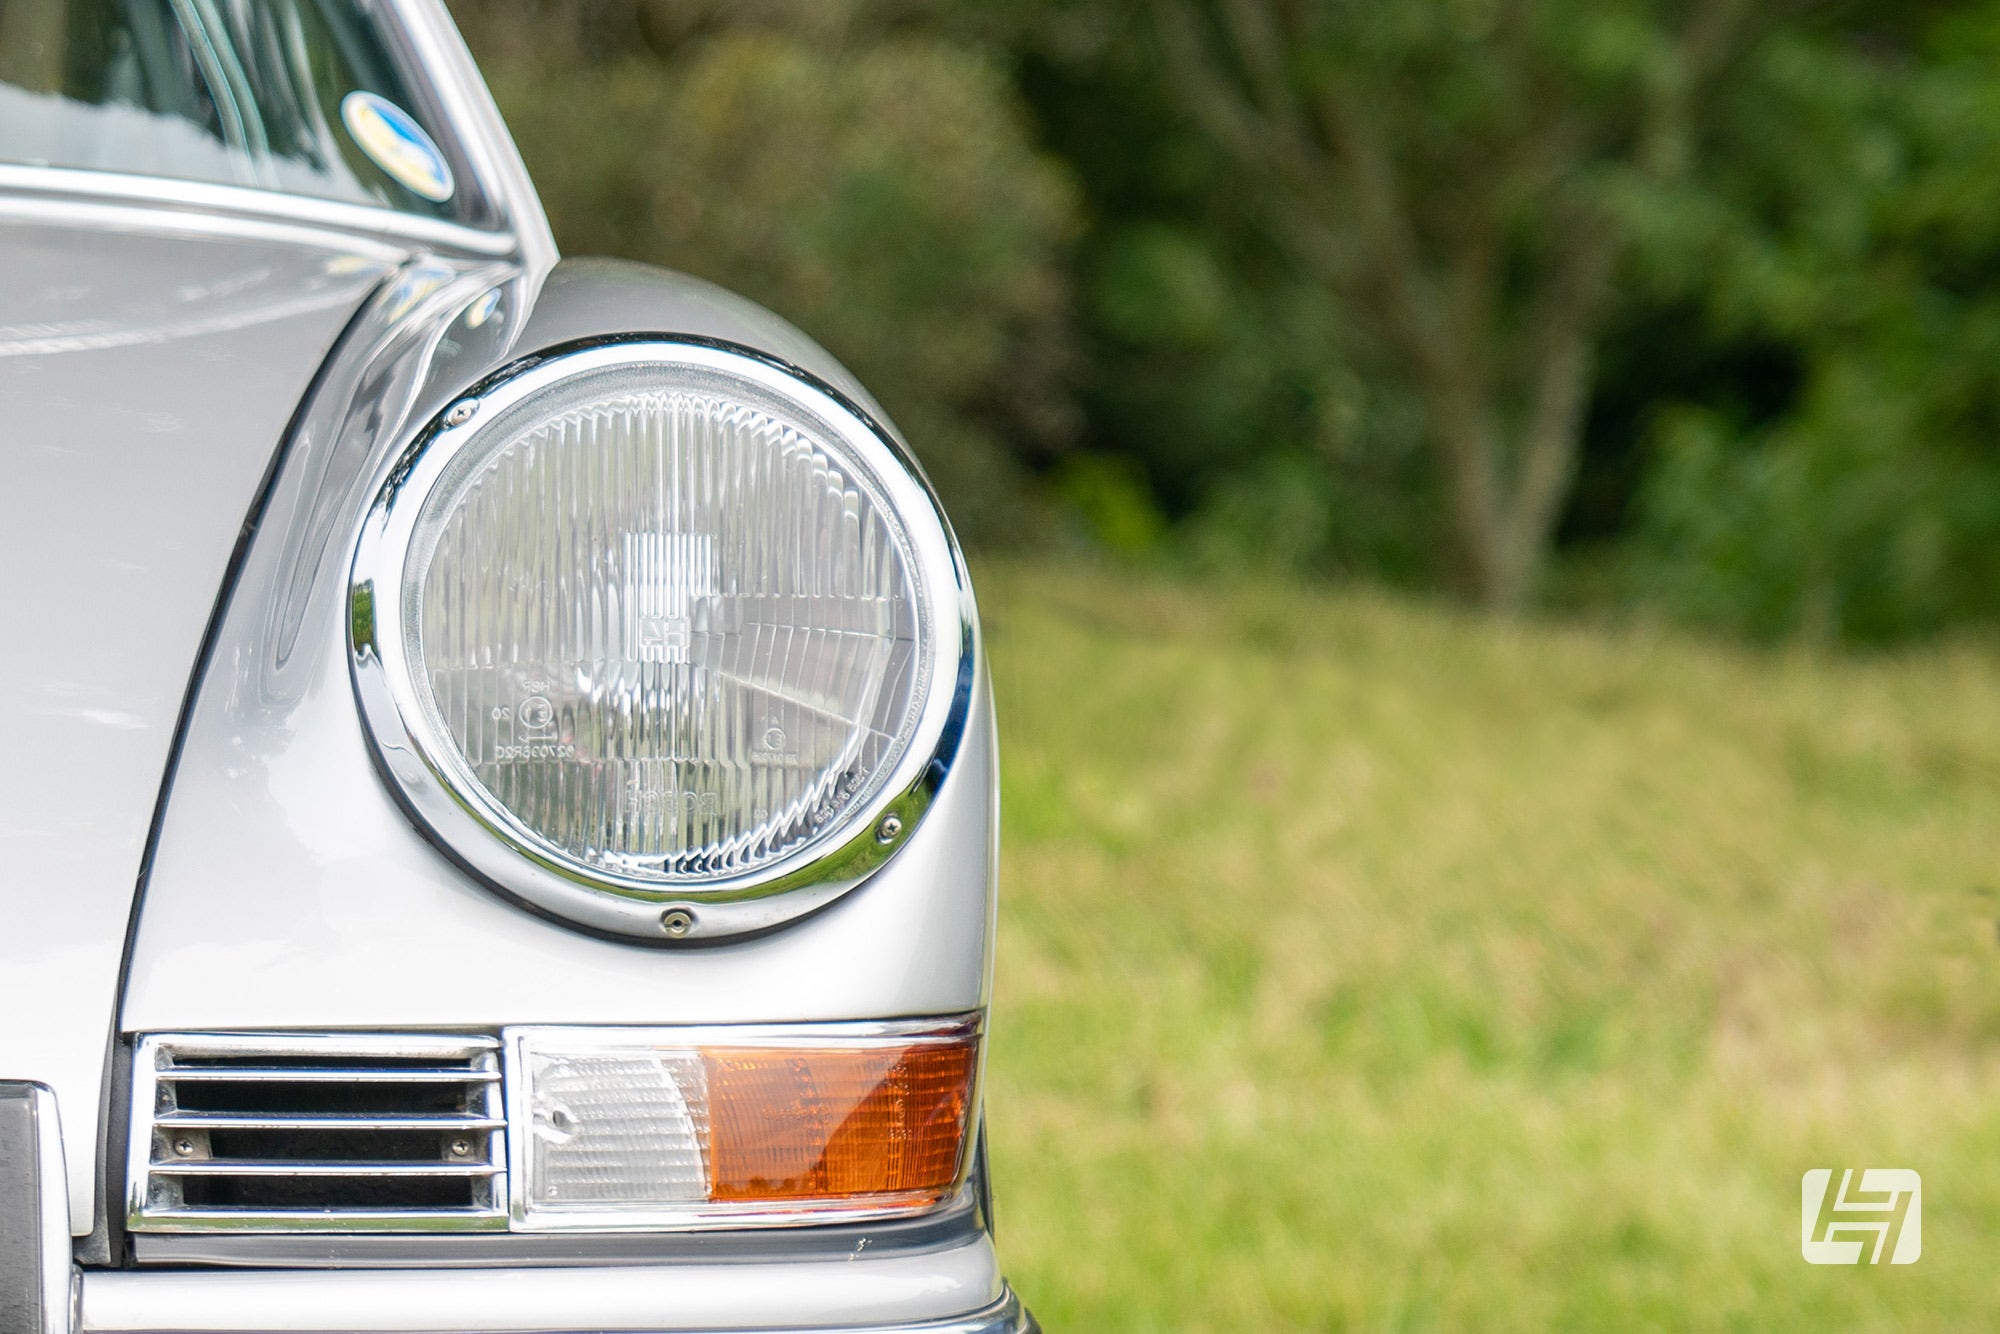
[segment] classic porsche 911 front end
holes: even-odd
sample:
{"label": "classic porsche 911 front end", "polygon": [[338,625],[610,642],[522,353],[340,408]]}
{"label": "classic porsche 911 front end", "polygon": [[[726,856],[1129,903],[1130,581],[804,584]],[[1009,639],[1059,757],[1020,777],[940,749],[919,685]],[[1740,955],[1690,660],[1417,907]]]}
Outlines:
{"label": "classic porsche 911 front end", "polygon": [[0,446],[11,481],[0,617],[14,632],[0,672],[0,1031],[0,1331],[1022,1331],[1034,1325],[1000,1277],[991,1236],[980,1105],[993,946],[997,757],[972,589],[948,524],[901,437],[843,368],[782,320],[700,281],[631,264],[557,260],[532,190],[462,46],[435,0],[45,1],[0,9]]}

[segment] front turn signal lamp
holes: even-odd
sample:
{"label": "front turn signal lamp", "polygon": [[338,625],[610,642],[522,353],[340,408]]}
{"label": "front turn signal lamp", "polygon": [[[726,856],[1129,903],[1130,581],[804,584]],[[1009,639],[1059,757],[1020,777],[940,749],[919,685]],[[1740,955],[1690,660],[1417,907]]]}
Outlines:
{"label": "front turn signal lamp", "polygon": [[512,1225],[517,1230],[639,1230],[846,1221],[921,1213],[947,1200],[964,1184],[976,1097],[981,1041],[976,1019],[943,1023],[638,1029],[520,1028],[507,1031]]}

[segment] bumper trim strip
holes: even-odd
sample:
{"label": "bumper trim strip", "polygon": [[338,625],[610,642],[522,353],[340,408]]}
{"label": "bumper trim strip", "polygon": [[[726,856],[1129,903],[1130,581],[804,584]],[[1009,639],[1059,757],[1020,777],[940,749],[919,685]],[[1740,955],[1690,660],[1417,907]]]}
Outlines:
{"label": "bumper trim strip", "polygon": [[[944,1319],[891,1325],[791,1327],[783,1330],[712,1326],[702,1330],[658,1329],[647,1334],[1042,1334],[1041,1327],[1012,1290],[1004,1289],[1000,1300],[978,1311]],[[545,1331],[537,1334],[582,1334],[578,1331]],[[258,1334],[279,1334],[275,1331],[259,1331]],[[153,1334],[170,1334],[164,1329]],[[177,1330],[171,1334],[186,1334]]]}
{"label": "bumper trim strip", "polygon": [[811,1260],[725,1261],[563,1268],[260,1270],[87,1270],[82,1274],[79,1328],[90,1334],[430,1334],[657,1334],[662,1331],[757,1332],[910,1330],[911,1334],[1013,1334],[1029,1328],[1006,1291],[990,1239],[982,1235],[962,1246],[923,1254],[876,1254],[860,1246],[845,1256]]}

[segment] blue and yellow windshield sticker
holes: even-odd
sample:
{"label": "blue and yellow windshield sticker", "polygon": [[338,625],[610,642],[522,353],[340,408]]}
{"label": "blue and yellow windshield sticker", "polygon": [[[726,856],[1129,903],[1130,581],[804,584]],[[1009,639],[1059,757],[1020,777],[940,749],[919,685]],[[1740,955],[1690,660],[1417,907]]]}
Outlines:
{"label": "blue and yellow windshield sticker", "polygon": [[409,114],[380,95],[357,90],[346,95],[341,104],[342,120],[355,142],[389,176],[419,196],[433,202],[442,202],[453,196],[455,184],[451,169],[435,143]]}

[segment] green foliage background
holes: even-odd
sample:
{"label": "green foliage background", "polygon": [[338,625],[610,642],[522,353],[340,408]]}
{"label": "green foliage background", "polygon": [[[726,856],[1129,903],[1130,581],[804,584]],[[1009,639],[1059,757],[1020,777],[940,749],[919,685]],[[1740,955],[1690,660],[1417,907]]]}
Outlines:
{"label": "green foliage background", "polygon": [[[2000,655],[1966,647],[1862,656],[1732,647],[1649,628],[1518,626],[1361,589],[1315,594],[985,562],[978,569],[1004,752],[1002,934],[988,1090],[1002,1260],[1051,1331],[1946,1331],[1992,1326],[1992,1241],[2000,1231],[2000,888]],[[1907,1267],[1811,1267],[1799,1255],[1801,1174],[1831,1165],[1911,1166],[1924,1178],[1923,1257]]]}

